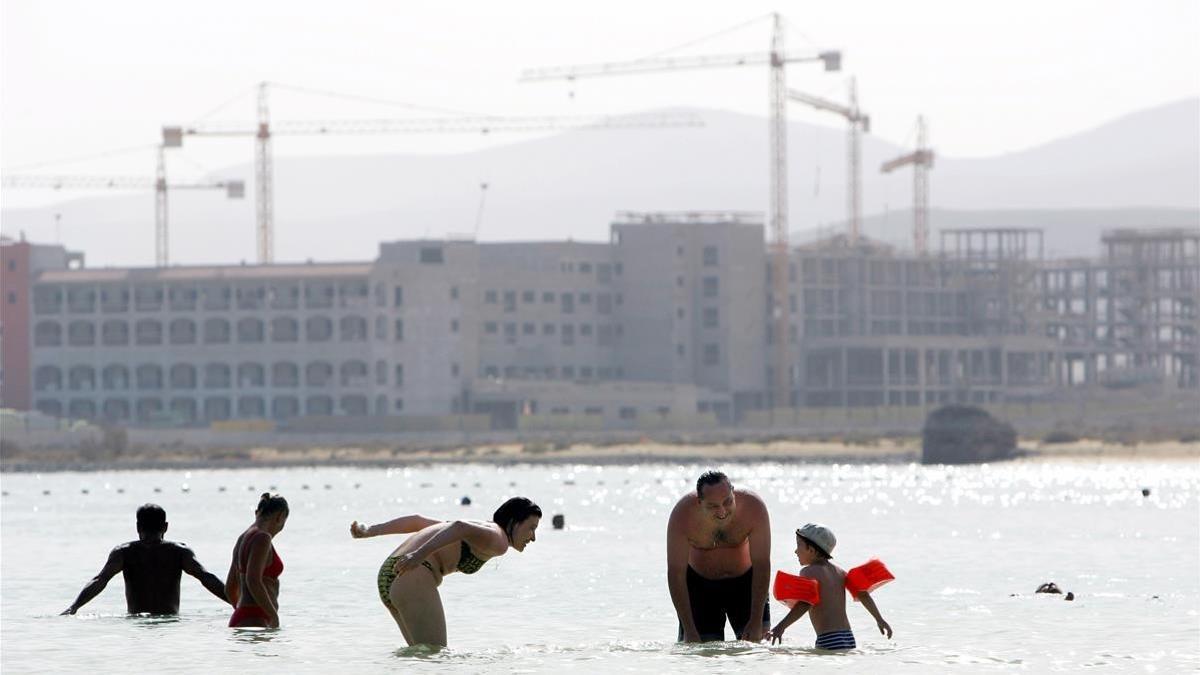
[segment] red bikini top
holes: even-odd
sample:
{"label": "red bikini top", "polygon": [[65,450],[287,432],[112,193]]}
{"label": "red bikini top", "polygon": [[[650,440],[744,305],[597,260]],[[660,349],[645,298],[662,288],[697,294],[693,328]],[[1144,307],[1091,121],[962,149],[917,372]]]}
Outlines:
{"label": "red bikini top", "polygon": [[[271,559],[264,568],[262,573],[264,577],[273,578],[277,579],[281,575],[284,568],[282,561],[272,545],[271,548]],[[239,571],[245,573],[249,557],[248,539],[242,542],[242,546],[239,552]],[[252,537],[260,533],[267,534],[261,530],[251,535]]]}

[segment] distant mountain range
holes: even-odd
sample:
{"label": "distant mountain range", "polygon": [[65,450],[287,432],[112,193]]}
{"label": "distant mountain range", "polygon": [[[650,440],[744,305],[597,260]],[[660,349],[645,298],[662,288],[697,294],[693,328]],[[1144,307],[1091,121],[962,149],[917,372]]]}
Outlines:
{"label": "distant mountain range", "polygon": [[[700,110],[705,128],[570,132],[470,153],[450,155],[390,155],[278,158],[275,167],[276,256],[279,261],[373,259],[379,241],[473,233],[482,182],[490,184],[477,237],[483,241],[540,240],[605,240],[615,211],[766,210],[767,186],[766,120],[722,111]],[[1076,256],[1098,253],[1100,231],[1118,227],[1200,227],[1200,98],[1148,109],[1062,139],[1019,152],[986,158],[939,157],[931,174],[932,227],[1045,227],[1047,253]],[[54,238],[54,214],[61,213],[64,244],[87,254],[89,265],[145,265],[153,260],[153,196],[140,194],[81,198],[44,208],[0,211],[5,235],[14,236],[20,229],[39,242]],[[845,134],[841,129],[791,122],[788,129],[790,225],[798,238],[838,228],[845,217]],[[253,186],[248,184],[245,201],[228,201],[216,194],[171,193],[171,255],[173,264],[233,263],[255,257]],[[912,176],[908,169],[882,176],[879,164],[907,150],[866,135],[863,148],[864,233],[900,245],[908,245],[911,230]],[[251,164],[216,171],[215,177],[253,178]]]}

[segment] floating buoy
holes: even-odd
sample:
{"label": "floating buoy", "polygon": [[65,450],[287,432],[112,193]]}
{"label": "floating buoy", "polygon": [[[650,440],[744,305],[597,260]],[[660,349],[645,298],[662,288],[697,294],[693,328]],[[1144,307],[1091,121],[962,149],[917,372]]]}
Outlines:
{"label": "floating buoy", "polygon": [[360,483],[355,483],[353,487],[355,488],[353,489],[359,489],[361,485]]}
{"label": "floating buoy", "polygon": [[51,493],[51,491],[47,489],[48,490],[43,490],[42,494],[45,495],[50,495]]}
{"label": "floating buoy", "polygon": [[85,488],[81,489],[81,494],[85,494],[83,495],[89,494],[89,490]]}
{"label": "floating buoy", "polygon": [[565,516],[562,514],[555,514],[552,518],[552,525],[553,529],[558,530],[564,529],[565,525]]}
{"label": "floating buoy", "polygon": [[332,486],[329,484],[325,484],[324,487],[324,489],[328,490],[332,489]]}
{"label": "floating buoy", "polygon": [[226,491],[226,487],[224,486],[219,486],[218,489],[219,492],[224,492]]}
{"label": "floating buoy", "polygon": [[156,487],[152,490],[156,493],[161,493],[161,491],[162,491],[160,487]]}
{"label": "floating buoy", "polygon": [[303,490],[310,490],[309,485],[305,484],[303,484],[301,488]]}
{"label": "floating buoy", "polygon": [[1142,496],[1145,497],[1149,497],[1152,491],[1148,488],[1143,488],[1141,491]]}
{"label": "floating buoy", "polygon": [[460,505],[467,506],[471,505],[472,501],[469,496],[463,496],[460,500]]}
{"label": "floating buoy", "polygon": [[118,488],[117,491],[118,494],[124,494],[125,491],[124,488]]}

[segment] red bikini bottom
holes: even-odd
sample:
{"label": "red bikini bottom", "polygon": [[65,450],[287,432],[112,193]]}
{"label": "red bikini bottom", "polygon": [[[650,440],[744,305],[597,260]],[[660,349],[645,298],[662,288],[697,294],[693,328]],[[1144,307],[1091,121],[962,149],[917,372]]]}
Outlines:
{"label": "red bikini bottom", "polygon": [[236,608],[231,616],[228,627],[239,627],[246,619],[260,619],[265,623],[269,620],[269,616],[262,607],[256,606],[242,606]]}

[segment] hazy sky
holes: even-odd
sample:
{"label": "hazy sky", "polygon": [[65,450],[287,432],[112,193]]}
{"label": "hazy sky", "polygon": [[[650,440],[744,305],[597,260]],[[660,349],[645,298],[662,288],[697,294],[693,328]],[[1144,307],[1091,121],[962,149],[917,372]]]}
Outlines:
{"label": "hazy sky", "polygon": [[[448,109],[500,114],[559,114],[627,112],[669,106],[696,106],[765,115],[767,101],[765,67],[587,80],[575,83],[518,84],[517,77],[525,67],[622,60],[647,56],[779,10],[787,19],[789,48],[842,48],[844,75],[824,74],[815,64],[789,67],[789,84],[830,98],[844,96],[846,74],[858,76],[861,105],[872,115],[875,135],[896,142],[909,141],[916,114],[928,116],[934,145],[943,156],[993,155],[1026,148],[1156,104],[1200,95],[1200,3],[1195,0],[1114,1],[1014,0],[991,2],[949,0],[782,2],[692,0],[577,2],[303,2],[219,0],[192,3],[119,0],[3,0],[0,74],[0,163],[6,171],[149,175],[153,168],[152,146],[163,123],[191,121],[229,100],[211,119],[250,120],[254,115],[253,84],[261,80]],[[377,136],[365,138],[279,139],[274,150],[279,156],[373,152],[454,152],[522,137]],[[405,108],[278,91],[272,98],[274,119],[412,116]],[[252,159],[250,140],[194,140],[172,163],[172,175],[188,177]],[[766,50],[770,23],[764,20],[673,53],[681,55]],[[36,168],[42,162],[144,145],[141,150],[72,164]],[[789,116],[835,126],[838,120],[793,105]],[[18,206],[43,197],[6,190],[6,202]]]}

